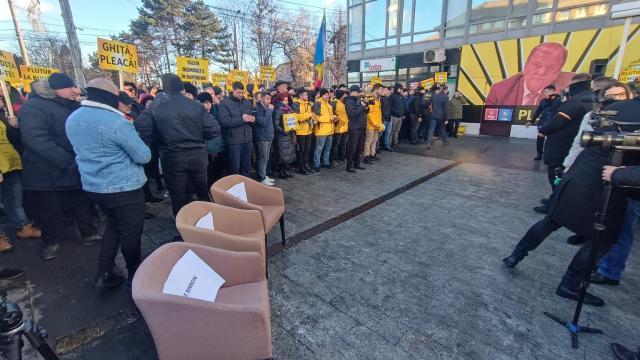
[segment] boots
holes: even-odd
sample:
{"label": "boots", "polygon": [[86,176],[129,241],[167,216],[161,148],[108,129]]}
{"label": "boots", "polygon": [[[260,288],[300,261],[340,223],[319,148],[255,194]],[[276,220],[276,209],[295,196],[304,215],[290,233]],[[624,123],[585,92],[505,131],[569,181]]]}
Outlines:
{"label": "boots", "polygon": [[279,177],[281,179],[287,179],[288,177],[285,169],[283,168],[281,168],[279,172],[278,178]]}
{"label": "boots", "polygon": [[371,164],[372,162],[370,156],[365,156],[363,162],[366,164]]}
{"label": "boots", "polygon": [[3,234],[0,234],[0,253],[8,252],[12,250],[13,249],[13,245],[10,242],[10,240],[7,235]]}
{"label": "boots", "polygon": [[515,266],[525,257],[517,255],[516,254],[515,252],[510,255],[510,256],[503,259],[503,263],[509,268],[515,268]]}
{"label": "boots", "polygon": [[31,224],[27,224],[17,231],[17,236],[21,238],[29,238],[33,237],[34,238],[41,237],[42,233],[40,229],[36,227]]}
{"label": "boots", "polygon": [[309,173],[305,168],[304,164],[300,164],[298,172],[303,175],[308,175]]}

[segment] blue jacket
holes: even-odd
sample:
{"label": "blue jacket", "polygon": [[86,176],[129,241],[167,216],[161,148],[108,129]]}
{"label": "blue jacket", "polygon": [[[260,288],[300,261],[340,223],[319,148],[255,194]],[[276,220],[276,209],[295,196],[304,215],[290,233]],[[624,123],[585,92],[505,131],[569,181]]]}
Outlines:
{"label": "blue jacket", "polygon": [[447,121],[448,110],[449,104],[449,98],[445,92],[439,92],[441,93],[434,94],[431,99],[432,103],[432,107],[431,118],[443,120]]}
{"label": "blue jacket", "polygon": [[262,103],[258,103],[256,107],[256,119],[255,123],[253,127],[253,139],[256,141],[270,141],[274,139],[274,125],[273,116],[274,110],[272,109],[265,108]]}
{"label": "blue jacket", "polygon": [[66,123],[66,134],[73,147],[81,177],[83,189],[88,192],[101,193],[113,193],[131,191],[141,188],[146,182],[143,165],[151,160],[151,151],[140,138],[133,125],[117,110],[109,106],[97,102],[85,100],[80,108],[71,114]]}

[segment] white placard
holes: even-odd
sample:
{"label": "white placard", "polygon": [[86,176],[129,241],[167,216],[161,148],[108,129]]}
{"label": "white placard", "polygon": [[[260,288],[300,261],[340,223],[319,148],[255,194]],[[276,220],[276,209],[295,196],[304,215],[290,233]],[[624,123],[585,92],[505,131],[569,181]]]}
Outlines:
{"label": "white placard", "polygon": [[163,293],[207,301],[214,302],[218,291],[225,281],[222,277],[218,274],[207,264],[190,249],[176,262],[164,284]]}
{"label": "white placard", "polygon": [[210,230],[215,230],[214,227],[213,213],[209,212],[208,213],[199,219],[196,224],[196,228],[200,228]]}
{"label": "white placard", "polygon": [[381,71],[396,70],[397,66],[397,59],[394,55],[393,57],[370,59],[360,60],[360,72],[376,72]]}
{"label": "white placard", "polygon": [[245,202],[249,202],[248,201],[245,184],[244,181],[233,186],[227,190],[228,193]]}

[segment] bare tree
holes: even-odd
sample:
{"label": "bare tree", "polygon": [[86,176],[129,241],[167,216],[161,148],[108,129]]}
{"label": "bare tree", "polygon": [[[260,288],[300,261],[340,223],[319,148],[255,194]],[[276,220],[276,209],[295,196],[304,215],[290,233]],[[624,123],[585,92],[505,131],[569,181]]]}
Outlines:
{"label": "bare tree", "polygon": [[283,21],[279,27],[281,30],[280,35],[273,41],[277,49],[282,51],[284,57],[289,63],[290,75],[293,83],[299,86],[303,86],[307,84],[312,80],[313,74],[313,35],[308,31],[302,31],[299,29],[304,29],[309,27],[309,14],[305,11],[301,9],[292,21]]}
{"label": "bare tree", "polygon": [[258,65],[271,65],[273,60],[274,48],[276,37],[282,34],[278,26],[283,23],[278,17],[274,0],[257,0],[256,5],[252,13],[254,20],[251,32],[250,40],[253,47],[257,54]]}
{"label": "bare tree", "polygon": [[327,56],[326,67],[330,76],[330,83],[335,84],[346,83],[347,68],[346,57],[347,28],[346,21],[346,17],[344,11],[341,10],[336,12],[329,25],[328,34],[329,39],[328,41],[329,45],[326,50]]}

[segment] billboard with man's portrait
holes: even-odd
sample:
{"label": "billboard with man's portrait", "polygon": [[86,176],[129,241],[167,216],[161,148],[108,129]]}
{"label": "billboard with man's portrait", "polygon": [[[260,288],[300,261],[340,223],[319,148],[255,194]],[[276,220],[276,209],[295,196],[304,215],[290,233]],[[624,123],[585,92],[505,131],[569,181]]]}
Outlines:
{"label": "billboard with man's portrait", "polygon": [[[623,30],[622,26],[607,28],[578,31],[567,33],[560,33],[516,39],[465,45],[462,49],[458,88],[472,105],[527,107],[536,107],[543,98],[542,91],[547,85],[554,85],[558,93],[568,87],[574,73],[604,71],[604,75],[612,76],[617,59],[620,40]],[[640,53],[634,49],[640,49],[640,25],[634,23],[629,34],[627,47],[622,64],[622,71],[640,62]]]}

